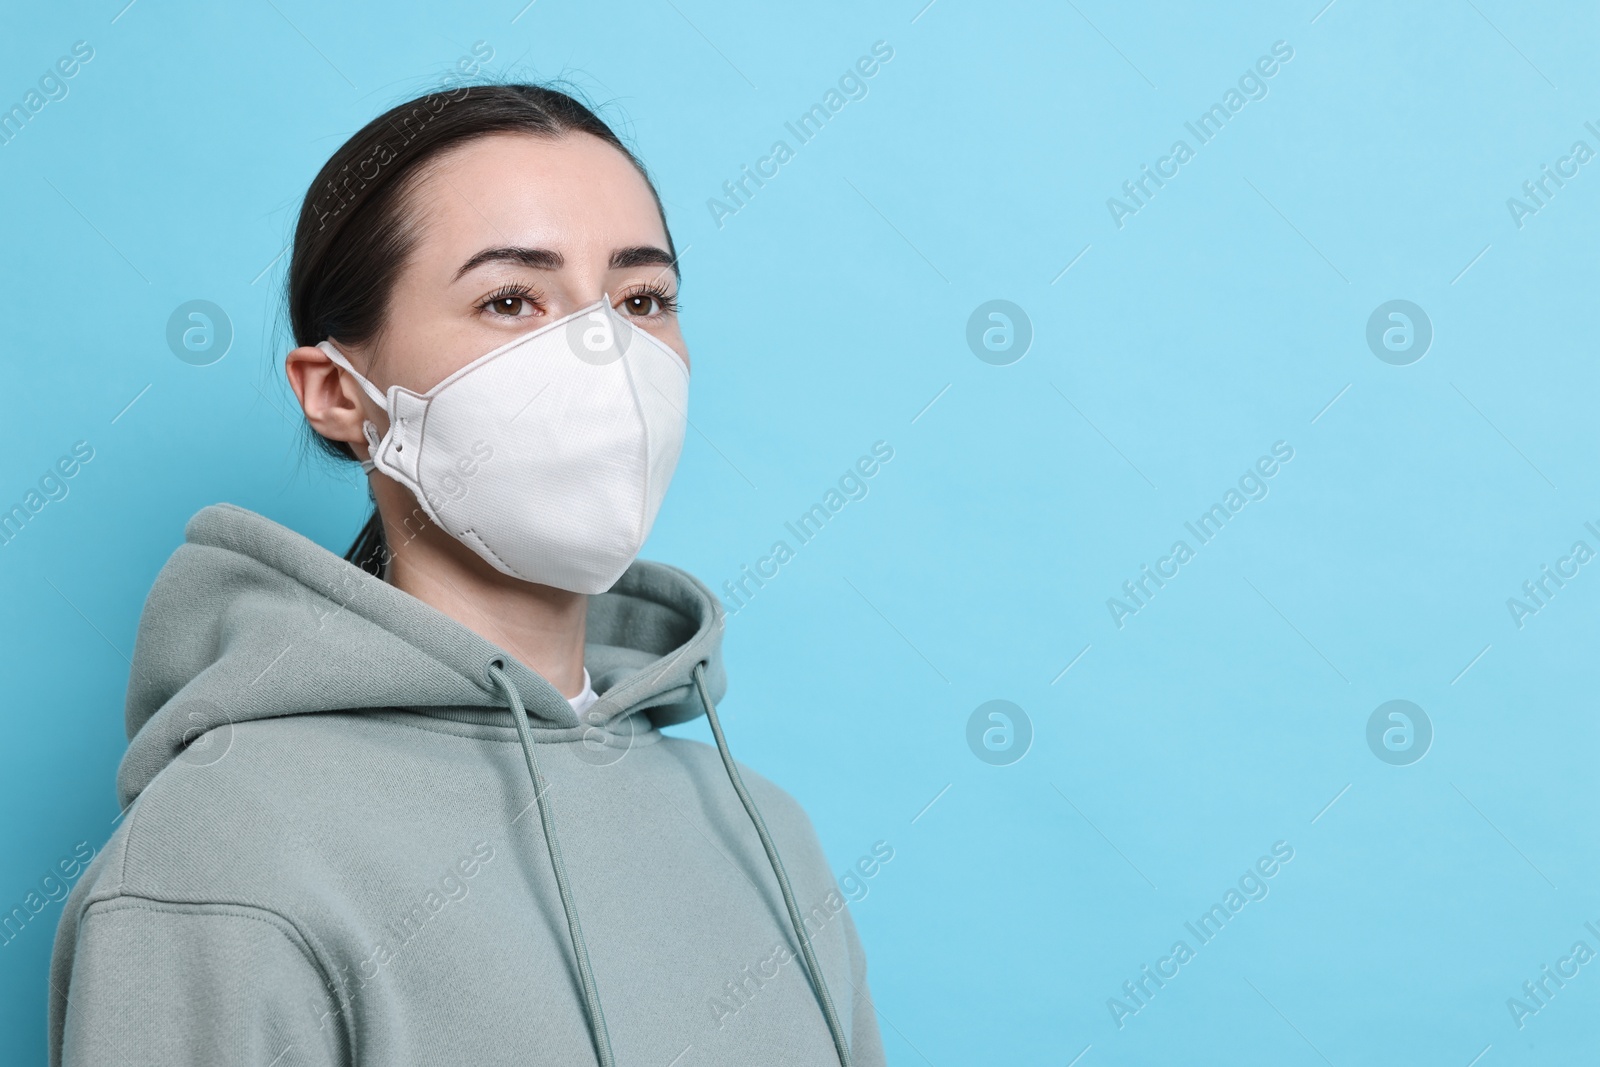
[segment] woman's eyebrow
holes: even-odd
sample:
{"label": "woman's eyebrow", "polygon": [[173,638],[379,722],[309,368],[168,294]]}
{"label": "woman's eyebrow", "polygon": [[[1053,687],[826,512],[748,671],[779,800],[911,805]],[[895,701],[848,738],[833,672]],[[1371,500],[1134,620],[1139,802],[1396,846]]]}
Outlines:
{"label": "woman's eyebrow", "polygon": [[676,275],[678,271],[675,257],[657,246],[643,245],[621,248],[612,252],[609,265],[611,269],[624,269],[633,267],[655,265],[671,268]]}
{"label": "woman's eyebrow", "polygon": [[[473,269],[490,262],[510,262],[533,269],[558,270],[564,266],[565,261],[562,253],[550,249],[515,246],[503,246],[481,250],[473,255],[458,269],[454,280],[458,280]],[[652,245],[639,245],[615,249],[610,256],[609,268],[614,270],[642,266],[656,265],[671,268],[676,275],[678,269],[675,258],[665,250]]]}
{"label": "woman's eyebrow", "polygon": [[557,270],[564,266],[564,258],[561,253],[549,249],[506,246],[482,250],[470,257],[458,270],[454,280],[458,280],[467,273],[481,265],[492,262],[511,262],[534,269]]}

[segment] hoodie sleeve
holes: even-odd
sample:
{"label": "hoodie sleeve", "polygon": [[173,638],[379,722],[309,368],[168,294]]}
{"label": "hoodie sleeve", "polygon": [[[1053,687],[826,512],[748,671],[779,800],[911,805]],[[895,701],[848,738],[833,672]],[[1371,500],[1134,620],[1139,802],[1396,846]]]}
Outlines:
{"label": "hoodie sleeve", "polygon": [[852,1003],[850,1045],[851,1058],[858,1067],[885,1067],[886,1063],[875,1009],[868,984],[866,958],[852,917],[847,906],[843,911],[846,938],[851,962]]}
{"label": "hoodie sleeve", "polygon": [[287,922],[267,911],[235,905],[197,905],[118,897],[90,905],[79,928],[68,988],[60,1067],[95,1067],[112,1063],[134,1067],[197,1067],[228,1063],[283,1067],[334,1067],[342,1061],[340,1013],[317,968]]}
{"label": "hoodie sleeve", "polygon": [[876,1015],[867,981],[864,975],[855,988],[852,1012],[851,1057],[857,1067],[887,1067]]}

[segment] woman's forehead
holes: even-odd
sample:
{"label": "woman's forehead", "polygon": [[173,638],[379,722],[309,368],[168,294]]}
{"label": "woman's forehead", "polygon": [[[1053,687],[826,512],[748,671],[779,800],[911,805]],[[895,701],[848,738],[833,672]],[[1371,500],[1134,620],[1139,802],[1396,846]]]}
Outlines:
{"label": "woman's forehead", "polygon": [[645,178],[623,152],[593,136],[576,132],[555,139],[523,134],[498,134],[475,139],[443,155],[420,180],[414,192],[414,206],[424,222],[423,241],[436,244],[440,251],[470,245],[476,248],[492,244],[552,248],[569,258],[601,251],[607,255],[616,247],[665,242],[665,233],[656,201]]}

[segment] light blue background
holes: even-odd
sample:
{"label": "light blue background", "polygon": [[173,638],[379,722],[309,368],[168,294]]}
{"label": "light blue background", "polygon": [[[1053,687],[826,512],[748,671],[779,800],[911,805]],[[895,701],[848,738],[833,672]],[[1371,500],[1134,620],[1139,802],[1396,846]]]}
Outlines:
{"label": "light blue background", "polygon": [[[0,501],[7,508],[80,438],[96,456],[0,555],[5,730],[0,752],[0,910],[10,910],[75,843],[111,833],[128,656],[144,595],[193,511],[223,499],[260,511],[342,553],[365,512],[355,470],[304,457],[277,314],[294,211],[321,161],[370,117],[432,84],[484,40],[496,74],[573,77],[635,143],[656,177],[683,257],[695,429],[645,555],[682,565],[716,588],[754,562],[878,439],[895,458],[729,622],[726,724],[735,753],[801,799],[841,873],[881,839],[896,851],[852,909],[863,938],[891,1064],[1551,1064],[1600,1050],[1600,962],[1591,962],[1519,1030],[1505,1002],[1600,923],[1595,645],[1600,563],[1590,564],[1519,630],[1505,602],[1600,522],[1594,291],[1600,162],[1590,163],[1519,229],[1505,203],[1600,121],[1599,29],[1592,5],[1510,3],[978,4],[965,0],[762,7],[699,1],[479,3],[113,0],[13,10],[0,45],[0,105],[10,106],[79,39],[95,56],[0,154],[6,351]],[[1105,604],[1280,439],[1295,458],[1121,630]],[[1120,230],[1105,201],[1156,159],[1277,40],[1295,52],[1253,100]],[[895,56],[743,209],[717,227],[706,204],[881,39]],[[1295,857],[1120,1030],[1106,1001],[1157,959],[1277,840]],[[28,1059],[41,1058],[54,904],[0,952],[0,1024]],[[236,329],[227,357],[202,368],[175,359],[163,339],[169,313],[189,299],[215,300]],[[1369,313],[1397,297],[1423,306],[1436,334],[1426,357],[1406,367],[1380,362],[1364,342]],[[1422,706],[1436,734],[1420,763],[1389,766],[1366,747],[1367,716],[1397,697]],[[991,298],[1022,305],[1036,334],[1024,359],[996,367],[967,348],[967,317]],[[991,698],[1023,707],[1035,736],[1020,762],[992,767],[967,748],[967,717]]]}

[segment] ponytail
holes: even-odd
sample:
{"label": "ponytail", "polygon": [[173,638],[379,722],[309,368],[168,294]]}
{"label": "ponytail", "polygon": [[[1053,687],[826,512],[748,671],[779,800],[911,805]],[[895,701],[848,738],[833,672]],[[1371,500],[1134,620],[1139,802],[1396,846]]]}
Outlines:
{"label": "ponytail", "polygon": [[380,579],[384,579],[389,553],[381,516],[375,505],[372,513],[344,556],[345,560],[356,565],[366,572]]}

